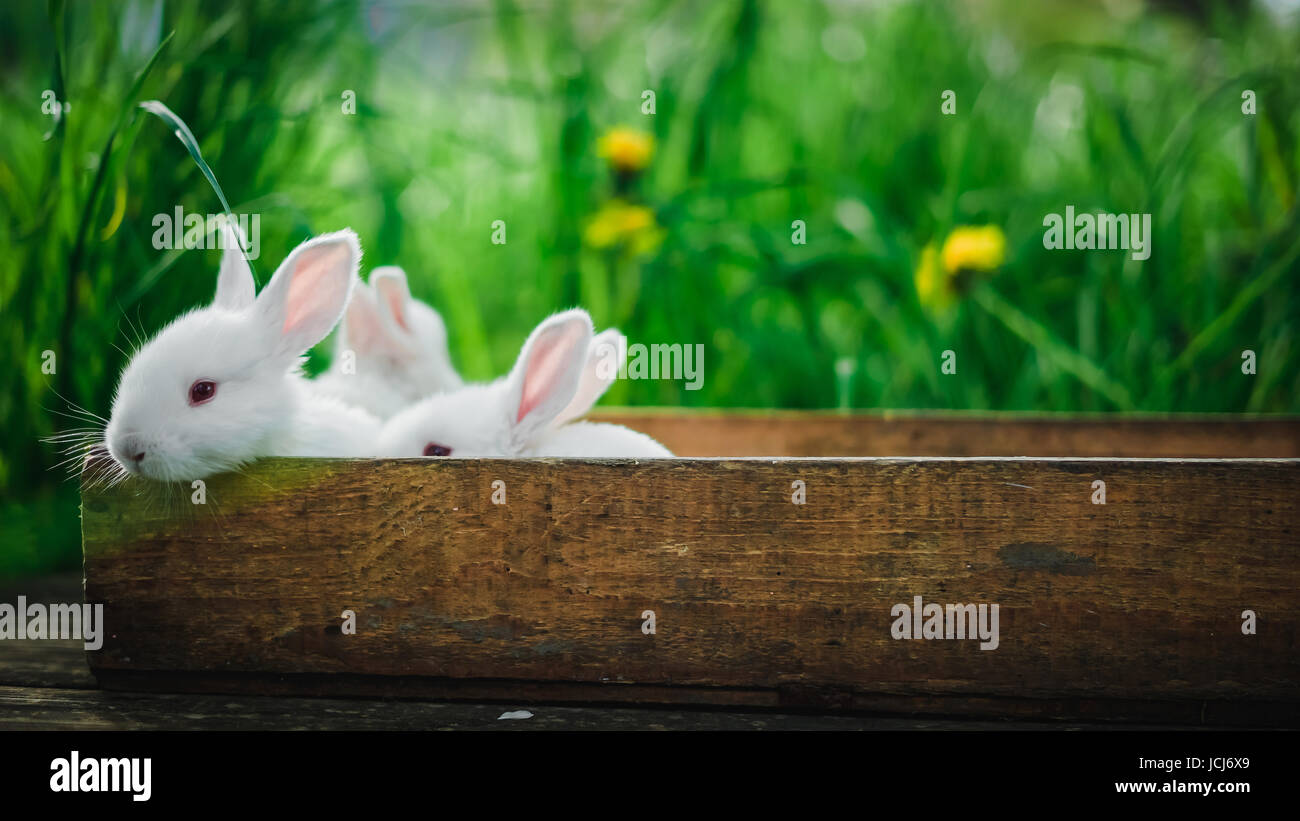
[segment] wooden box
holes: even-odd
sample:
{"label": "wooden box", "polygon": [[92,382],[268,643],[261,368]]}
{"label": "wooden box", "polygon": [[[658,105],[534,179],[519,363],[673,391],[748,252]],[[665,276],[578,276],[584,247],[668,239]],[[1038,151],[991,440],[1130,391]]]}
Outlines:
{"label": "wooden box", "polygon": [[682,459],[265,460],[236,475],[210,477],[199,505],[192,487],[131,481],[82,495],[86,601],[103,603],[107,637],[88,662],[103,687],[125,689],[747,706],[1014,717],[1085,718],[1279,726],[1300,724],[1300,420],[1289,418],[1079,417],[621,411],[602,414],[661,438]]}

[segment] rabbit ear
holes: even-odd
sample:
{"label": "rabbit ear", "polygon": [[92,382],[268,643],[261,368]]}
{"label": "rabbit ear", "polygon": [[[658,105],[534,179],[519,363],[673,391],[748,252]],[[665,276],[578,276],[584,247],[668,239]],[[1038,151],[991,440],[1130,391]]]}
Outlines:
{"label": "rabbit ear", "polygon": [[569,405],[578,389],[592,334],[592,322],[585,311],[575,309],[554,315],[540,324],[530,335],[508,379],[508,409],[516,443],[523,443],[548,425]]}
{"label": "rabbit ear", "polygon": [[343,321],[343,341],[346,347],[357,353],[380,351],[388,351],[391,347],[386,325],[372,291],[363,283],[357,282],[348,304]]}
{"label": "rabbit ear", "polygon": [[222,219],[222,244],[223,250],[218,278],[217,288],[213,305],[233,311],[241,310],[253,304],[255,296],[255,284],[253,275],[242,248],[239,231],[235,224],[228,219]]}
{"label": "rabbit ear", "polygon": [[593,337],[589,345],[587,357],[576,394],[570,403],[554,420],[554,425],[559,426],[586,414],[616,380],[626,358],[626,349],[623,335],[616,329],[610,328]]}
{"label": "rabbit ear", "polygon": [[396,266],[382,266],[374,270],[370,276],[370,285],[375,291],[381,312],[398,328],[407,333],[411,332],[407,307],[411,298],[406,276],[403,270]]}
{"label": "rabbit ear", "polygon": [[347,229],[308,240],[297,247],[281,265],[255,302],[258,323],[268,338],[274,355],[299,356],[329,334],[342,316],[356,282],[361,253],[356,234]]}

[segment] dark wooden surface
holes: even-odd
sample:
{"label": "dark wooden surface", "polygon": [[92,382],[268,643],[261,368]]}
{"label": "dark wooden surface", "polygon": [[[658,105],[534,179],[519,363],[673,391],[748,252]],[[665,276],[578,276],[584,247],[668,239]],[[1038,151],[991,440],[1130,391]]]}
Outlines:
{"label": "dark wooden surface", "polygon": [[[973,721],[938,717],[797,714],[768,711],[730,711],[559,705],[502,701],[496,703],[381,699],[341,699],[103,691],[90,673],[80,641],[0,641],[0,730],[501,730],[638,731],[677,730],[1009,730],[1170,729],[1166,727],[1069,722]],[[20,593],[31,601],[54,602],[76,601],[81,594],[80,574],[0,584],[0,601],[13,602]],[[523,709],[533,713],[530,719],[501,719],[502,713]]]}
{"label": "dark wooden surface", "polygon": [[759,411],[675,409],[600,409],[591,415],[592,420],[624,424],[658,439],[678,456],[891,457],[927,456],[946,457],[1024,456],[1061,457],[1300,458],[1300,417],[1233,415],[1072,415],[922,411],[856,412],[852,415],[826,411]]}
{"label": "dark wooden surface", "polygon": [[[1300,655],[1296,651],[1300,580],[1300,462],[1293,460],[588,460],[265,461],[240,476],[213,477],[206,507],[134,482],[84,497],[88,600],[104,603],[114,634],[92,660],[101,682],[117,688],[413,696],[694,704],[997,716],[1294,725],[1300,718]],[[983,653],[971,642],[895,641],[889,635],[891,605],[920,595],[930,602],[999,603],[1002,647]],[[358,612],[358,635],[342,636],[336,626],[345,607]],[[1241,611],[1259,613],[1259,634],[1241,635]],[[790,504],[793,480],[807,483],[807,504]],[[1090,503],[1095,479],[1107,482],[1107,505]],[[657,634],[642,634],[640,613],[657,612]],[[508,504],[489,502],[496,480],[507,483]]]}

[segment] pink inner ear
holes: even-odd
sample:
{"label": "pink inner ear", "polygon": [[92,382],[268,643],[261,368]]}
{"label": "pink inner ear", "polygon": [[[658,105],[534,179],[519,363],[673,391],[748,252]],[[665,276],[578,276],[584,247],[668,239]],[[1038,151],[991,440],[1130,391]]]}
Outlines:
{"label": "pink inner ear", "polygon": [[576,323],[557,332],[544,334],[536,340],[527,363],[522,392],[516,423],[520,422],[548,397],[563,374],[570,353],[582,334],[582,327]]}
{"label": "pink inner ear", "polygon": [[353,291],[346,315],[348,343],[356,350],[368,350],[374,348],[381,335],[381,327],[379,323],[378,315],[371,298],[360,286]]}
{"label": "pink inner ear", "polygon": [[406,322],[406,306],[399,288],[389,288],[389,308],[393,314],[394,320],[398,321],[398,325],[402,326],[402,330],[410,330]]}
{"label": "pink inner ear", "polygon": [[323,308],[327,308],[336,301],[337,295],[330,290],[329,275],[345,262],[345,258],[350,252],[345,244],[331,244],[308,249],[302,253],[295,267],[289,288],[286,315],[282,330],[285,334],[314,318]]}
{"label": "pink inner ear", "polygon": [[391,314],[400,326],[405,330],[410,331],[405,318],[404,305],[404,295],[400,287],[395,285],[384,287],[382,291],[389,305]]}

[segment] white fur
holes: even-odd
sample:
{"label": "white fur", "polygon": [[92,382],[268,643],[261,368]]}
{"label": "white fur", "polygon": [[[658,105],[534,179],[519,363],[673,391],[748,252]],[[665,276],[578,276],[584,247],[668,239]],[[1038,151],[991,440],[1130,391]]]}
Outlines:
{"label": "white fur", "polygon": [[[105,437],[111,454],[129,473],[163,481],[191,480],[226,471],[263,456],[370,456],[381,422],[372,415],[319,394],[300,374],[302,354],[328,334],[343,312],[356,280],[361,251],[355,233],[346,230],[313,238],[295,248],[256,299],[251,271],[229,233],[213,304],[176,318],[135,354],[119,380]],[[200,379],[216,382],[215,396],[203,404],[190,405],[190,386]]]}
{"label": "white fur", "polygon": [[487,385],[469,385],[459,390],[430,397],[397,414],[385,424],[379,440],[378,455],[386,457],[422,456],[430,443],[451,448],[451,458],[553,456],[590,457],[605,456],[667,457],[673,454],[644,434],[617,425],[569,422],[587,412],[612,383],[621,363],[609,353],[618,350],[618,331],[606,331],[593,340],[590,317],[583,311],[575,309],[549,317],[532,332],[510,374]]}
{"label": "white fur", "polygon": [[[329,369],[314,381],[322,392],[386,419],[425,396],[462,387],[464,383],[451,362],[445,325],[439,314],[429,306],[411,297],[404,272],[395,266],[385,266],[372,271],[369,285],[358,283],[336,336],[334,357]],[[343,366],[348,352],[353,355],[351,373]]]}
{"label": "white fur", "polygon": [[575,422],[561,426],[540,439],[531,447],[528,455],[542,457],[671,457],[672,453],[657,441],[645,434],[620,425],[605,423]]}

